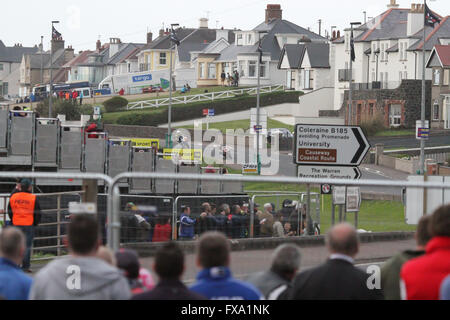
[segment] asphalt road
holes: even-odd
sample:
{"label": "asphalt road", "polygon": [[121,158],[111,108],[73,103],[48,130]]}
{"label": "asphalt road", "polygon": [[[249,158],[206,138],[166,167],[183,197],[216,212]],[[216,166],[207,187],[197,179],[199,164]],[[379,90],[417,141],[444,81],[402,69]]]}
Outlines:
{"label": "asphalt road", "polygon": [[[361,268],[364,269],[373,264],[380,264],[399,252],[408,249],[413,249],[416,241],[412,240],[388,241],[362,243],[360,247],[360,251],[355,260],[356,264]],[[270,266],[273,249],[268,250],[236,251],[231,253],[231,268],[234,276],[240,279],[244,279],[254,273],[268,269]],[[308,247],[299,247],[302,255],[301,262],[301,271],[318,265],[324,262],[328,258],[328,253],[325,246],[312,246]],[[187,254],[185,258],[185,264],[186,268],[184,273],[183,280],[188,283],[192,283],[199,269],[196,263],[196,259],[195,254]],[[152,270],[154,258],[141,258],[140,260],[143,267]]]}
{"label": "asphalt road", "polygon": [[[393,138],[385,137],[370,138],[369,141],[372,147],[376,145],[374,144],[383,143],[385,146],[385,148],[420,148],[420,141],[416,140],[414,136],[406,136],[402,138],[398,137]],[[450,134],[446,135],[440,135],[430,136],[429,140],[426,141],[426,147],[434,147],[439,146],[450,145]]]}

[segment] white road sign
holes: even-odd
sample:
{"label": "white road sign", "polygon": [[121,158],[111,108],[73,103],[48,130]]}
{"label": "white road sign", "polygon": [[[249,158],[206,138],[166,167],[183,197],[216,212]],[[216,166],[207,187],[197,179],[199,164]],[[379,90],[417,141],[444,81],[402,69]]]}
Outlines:
{"label": "white road sign", "polygon": [[298,178],[306,178],[329,179],[350,179],[357,180],[361,178],[361,171],[356,167],[344,167],[322,166],[305,166],[301,165],[303,166],[298,166]]}
{"label": "white road sign", "polygon": [[358,187],[347,187],[346,200],[346,211],[349,212],[358,212],[360,211],[361,199],[360,188]]}
{"label": "white road sign", "polygon": [[333,204],[338,205],[344,205],[346,201],[346,187],[344,186],[334,186],[332,189],[333,200]]}
{"label": "white road sign", "polygon": [[303,165],[345,166],[359,166],[370,148],[370,145],[360,127],[331,125],[313,125],[297,124],[296,127],[294,160],[296,164]]}

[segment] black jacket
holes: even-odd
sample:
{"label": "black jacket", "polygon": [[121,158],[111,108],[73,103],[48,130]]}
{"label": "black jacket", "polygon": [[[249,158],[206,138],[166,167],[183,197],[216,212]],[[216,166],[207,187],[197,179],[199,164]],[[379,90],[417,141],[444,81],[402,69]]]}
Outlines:
{"label": "black jacket", "polygon": [[325,263],[315,268],[313,268],[305,271],[296,276],[291,287],[288,295],[290,300],[365,300],[384,299],[381,290],[372,290],[368,289],[366,282],[370,275],[352,265],[350,262],[339,259],[330,259]]}
{"label": "black jacket", "polygon": [[207,300],[207,298],[194,292],[189,290],[181,281],[177,280],[161,280],[156,286],[153,290],[136,295],[132,297],[132,300]]}

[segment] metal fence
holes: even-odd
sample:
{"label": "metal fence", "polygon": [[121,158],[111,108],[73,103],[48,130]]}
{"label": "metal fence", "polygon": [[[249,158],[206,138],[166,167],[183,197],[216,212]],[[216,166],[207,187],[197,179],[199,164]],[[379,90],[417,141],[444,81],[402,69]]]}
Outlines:
{"label": "metal fence", "polygon": [[[194,103],[192,102],[212,101],[220,99],[232,98],[238,95],[248,94],[251,95],[255,95],[257,91],[257,88],[243,88],[241,89],[231,90],[225,91],[206,93],[194,95],[188,95],[184,96],[172,97],[171,101],[172,105]],[[152,108],[157,108],[169,105],[171,99],[167,98],[162,98],[160,99],[155,99],[129,103],[127,106],[127,110],[137,109]],[[285,91],[285,85],[277,85],[275,86],[264,86],[260,88],[260,93],[268,93],[280,91]]]}

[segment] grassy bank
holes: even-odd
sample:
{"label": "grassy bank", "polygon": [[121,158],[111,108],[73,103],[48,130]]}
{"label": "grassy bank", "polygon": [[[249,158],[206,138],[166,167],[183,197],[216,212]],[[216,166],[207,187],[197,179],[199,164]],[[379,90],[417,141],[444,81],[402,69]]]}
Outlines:
{"label": "grassy bank", "polygon": [[[244,131],[248,130],[250,126],[250,122],[247,118],[243,120],[228,121],[224,122],[210,123],[209,126],[210,129],[217,129],[224,133],[225,133],[227,129],[237,130],[238,129],[243,129]],[[294,126],[289,125],[273,119],[268,118],[268,124],[267,122],[268,129],[277,128],[287,128],[291,133],[294,129]],[[181,126],[180,128],[192,129],[194,128],[193,124],[188,126]],[[206,130],[206,124],[204,121],[203,126],[203,130]]]}

